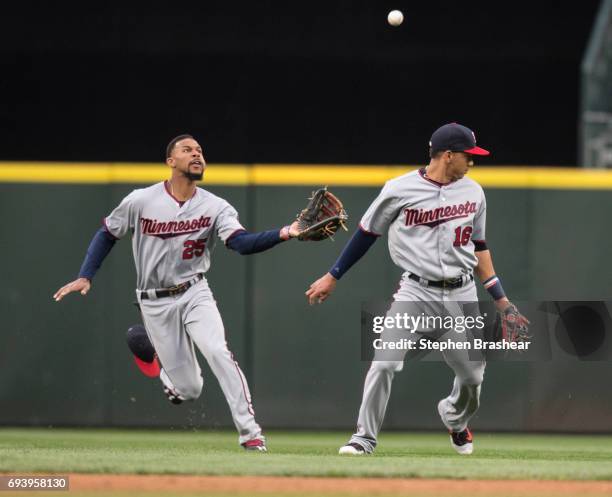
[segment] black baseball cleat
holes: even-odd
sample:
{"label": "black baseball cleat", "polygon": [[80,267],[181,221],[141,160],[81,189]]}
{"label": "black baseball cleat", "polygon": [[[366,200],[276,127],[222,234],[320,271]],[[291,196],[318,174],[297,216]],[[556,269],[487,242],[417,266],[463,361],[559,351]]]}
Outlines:
{"label": "black baseball cleat", "polygon": [[181,404],[184,400],[184,398],[179,395],[179,394],[167,387],[167,386],[163,385],[163,390],[168,399],[171,403],[176,405]]}
{"label": "black baseball cleat", "polygon": [[460,432],[454,432],[450,431],[451,444],[455,451],[462,455],[468,455],[472,454],[473,450],[473,436],[469,428],[467,428]]}
{"label": "black baseball cleat", "polygon": [[340,448],[338,454],[341,455],[362,455],[366,454],[365,448],[359,444],[355,442],[349,442],[344,446]]}
{"label": "black baseball cleat", "polygon": [[132,326],[128,329],[126,338],[128,346],[134,357],[135,362],[141,372],[148,377],[159,377],[160,373],[160,365],[154,348],[148,337],[145,327],[141,324],[137,324]]}
{"label": "black baseball cleat", "polygon": [[267,448],[264,440],[260,438],[256,438],[247,441],[241,444],[244,449],[248,451],[267,452]]}

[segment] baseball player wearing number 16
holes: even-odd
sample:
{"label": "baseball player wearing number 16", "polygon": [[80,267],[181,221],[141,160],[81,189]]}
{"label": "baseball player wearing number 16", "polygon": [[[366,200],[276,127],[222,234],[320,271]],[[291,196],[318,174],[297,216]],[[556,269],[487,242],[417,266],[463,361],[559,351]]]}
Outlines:
{"label": "baseball player wearing number 16", "polygon": [[[247,450],[266,452],[266,445],[261,428],[256,422],[246,379],[227,346],[224,327],[215,300],[204,275],[210,266],[212,249],[218,238],[229,248],[243,254],[261,252],[300,234],[297,221],[284,228],[249,234],[239,222],[236,210],[226,201],[195,185],[202,179],[206,165],[199,143],[191,135],[182,135],[173,139],[166,149],[166,162],[171,171],[170,179],[146,188],[134,190],[104,220],[104,225],[94,236],[77,279],[60,288],[53,296],[57,302],[72,292],[88,293],[93,277],[117,239],[130,233],[137,274],[137,298],[146,332],[156,354],[155,362],[166,396],[174,404],[198,398],[204,385],[194,346],[200,350],[217,378],[230,408],[234,423],[239,433],[239,443]],[[157,363],[158,358],[161,363],[161,372]]]}
{"label": "baseball player wearing number 16", "polygon": [[[348,269],[360,259],[381,234],[387,233],[390,256],[395,264],[405,271],[398,290],[394,297],[394,302],[422,302],[421,307],[436,303],[449,308],[458,308],[457,302],[477,302],[474,272],[492,296],[504,322],[517,324],[523,330],[528,322],[509,301],[494,270],[490,252],[485,241],[486,200],[483,190],[478,183],[464,176],[472,165],[474,156],[486,156],[489,152],[477,146],[474,132],[461,125],[453,123],[442,126],[433,133],[430,143],[430,161],[428,166],[388,181],[362,218],[359,228],[329,272],[312,284],[306,294],[311,305],[325,301],[334,290],[337,282]],[[452,392],[438,403],[439,416],[450,433],[451,445],[460,454],[472,454],[474,438],[467,424],[478,408],[485,366],[484,360],[471,360],[466,350],[458,348],[445,351],[444,358],[455,374]],[[403,368],[404,353],[396,360],[373,360],[366,377],[356,431],[348,443],[339,450],[340,455],[359,455],[373,453],[389,399],[393,376]],[[455,340],[463,339],[464,335],[452,332]],[[516,336],[503,337],[514,341]]]}

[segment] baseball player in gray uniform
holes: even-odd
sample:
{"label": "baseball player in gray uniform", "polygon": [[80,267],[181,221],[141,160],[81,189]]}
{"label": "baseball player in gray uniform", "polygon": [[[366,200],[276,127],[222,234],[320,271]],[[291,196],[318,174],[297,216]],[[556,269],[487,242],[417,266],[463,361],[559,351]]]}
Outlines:
{"label": "baseball player in gray uniform", "polygon": [[194,346],[200,350],[214,373],[228,402],[235,425],[239,433],[239,442],[245,449],[266,452],[266,446],[262,431],[255,419],[247,381],[227,346],[223,323],[214,298],[204,275],[210,266],[212,249],[219,238],[229,248],[244,254],[260,252],[298,235],[296,223],[279,229],[249,234],[240,223],[235,209],[226,201],[195,185],[202,178],[206,165],[200,145],[191,135],[181,135],[172,140],[167,148],[166,162],[171,169],[171,179],[146,188],[134,190],[104,220],[104,226],[94,236],[78,278],[58,290],[53,296],[57,302],[71,292],[88,293],[94,275],[118,238],[130,233],[137,274],[137,298],[145,328],[161,364],[160,378],[166,395],[174,403],[198,398],[202,390],[203,381]]}
{"label": "baseball player in gray uniform", "polygon": [[[477,146],[474,132],[461,125],[454,123],[442,126],[433,133],[430,143],[430,161],[428,166],[388,181],[364,215],[357,230],[330,271],[312,284],[306,294],[311,305],[327,299],[344,273],[361,258],[378,237],[387,232],[389,251],[393,262],[405,271],[394,297],[395,302],[441,303],[445,307],[453,307],[453,302],[477,302],[477,294],[474,282],[474,272],[492,295],[498,309],[502,311],[511,306],[495,273],[490,252],[485,240],[486,201],[482,187],[465,176],[477,155],[489,155],[488,151]],[[471,360],[466,349],[444,351],[444,358],[455,374],[452,391],[438,403],[439,416],[449,431],[452,447],[460,454],[471,454],[473,450],[473,437],[467,423],[477,410],[485,366],[484,360]],[[401,371],[405,352],[396,360],[380,360],[375,356],[366,377],[356,432],[339,453],[343,455],[359,455],[372,453],[376,447],[378,434],[383,421],[395,372]],[[465,337],[457,333],[451,333],[456,337]]]}

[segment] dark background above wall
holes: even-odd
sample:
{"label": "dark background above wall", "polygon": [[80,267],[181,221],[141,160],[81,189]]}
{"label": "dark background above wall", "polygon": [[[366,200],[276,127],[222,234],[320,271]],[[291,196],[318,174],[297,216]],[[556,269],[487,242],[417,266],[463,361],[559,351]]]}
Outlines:
{"label": "dark background above wall", "polygon": [[[444,122],[459,121],[475,129],[481,142],[495,152],[489,163],[576,165],[579,66],[599,1],[586,0],[579,3],[539,2],[432,1],[416,3],[407,1],[257,2],[239,0],[231,2],[202,2],[193,5],[169,4],[164,7],[103,4],[73,8],[12,2],[4,6],[0,26],[0,117],[3,129],[0,139],[0,160],[133,161],[161,161],[165,143],[174,135],[188,130],[200,137],[211,162],[420,163],[427,159],[427,142],[433,129]],[[406,19],[399,29],[386,25],[386,13],[392,8],[403,9]]]}

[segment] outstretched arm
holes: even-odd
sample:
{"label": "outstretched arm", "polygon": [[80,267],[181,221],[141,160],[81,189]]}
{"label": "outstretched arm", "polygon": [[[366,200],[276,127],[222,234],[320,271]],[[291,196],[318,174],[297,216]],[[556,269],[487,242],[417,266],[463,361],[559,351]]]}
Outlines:
{"label": "outstretched arm", "polygon": [[240,230],[231,235],[226,242],[227,247],[243,255],[253,254],[267,250],[282,242],[294,237],[298,235],[297,224],[295,221],[291,226],[286,226],[280,229],[266,231],[254,233],[250,233],[245,230]]}
{"label": "outstretched arm", "polygon": [[92,279],[100,267],[103,261],[115,244],[116,238],[112,235],[104,227],[99,229],[94,236],[88,248],[86,256],[82,265],[77,279],[61,287],[53,296],[56,301],[60,301],[64,297],[70,293],[77,291],[84,295],[86,295],[90,289]]}
{"label": "outstretched arm", "polygon": [[376,240],[378,236],[360,229],[358,229],[353,236],[345,246],[341,254],[328,273],[321,277],[310,286],[309,290],[305,292],[310,305],[324,302],[334,290],[337,282],[368,250]]}

